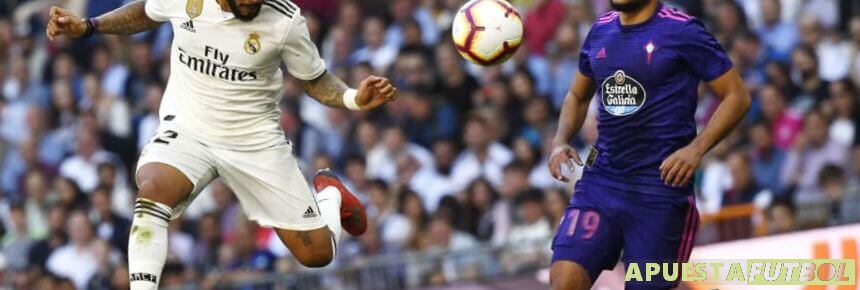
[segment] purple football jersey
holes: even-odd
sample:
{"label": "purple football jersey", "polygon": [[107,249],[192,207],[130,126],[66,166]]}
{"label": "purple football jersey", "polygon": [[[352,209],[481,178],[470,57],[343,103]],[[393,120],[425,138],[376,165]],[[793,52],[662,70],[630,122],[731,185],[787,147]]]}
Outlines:
{"label": "purple football jersey", "polygon": [[586,168],[583,178],[624,187],[633,187],[644,192],[658,194],[689,194],[691,187],[675,188],[663,184],[660,178],[659,164],[673,152],[690,143],[697,134],[694,117],[697,101],[697,87],[700,81],[709,82],[721,76],[733,67],[723,48],[698,20],[661,4],[655,15],[645,22],[634,25],[621,25],[618,12],[610,12],[600,17],[592,27],[581,49],[579,68],[582,74],[593,79],[597,89],[596,97],[599,105],[598,126],[599,136],[596,144],[597,156],[592,167]]}

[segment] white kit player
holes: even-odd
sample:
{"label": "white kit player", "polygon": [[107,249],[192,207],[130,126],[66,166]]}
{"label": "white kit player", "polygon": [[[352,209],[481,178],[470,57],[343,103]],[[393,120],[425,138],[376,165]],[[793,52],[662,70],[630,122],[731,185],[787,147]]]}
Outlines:
{"label": "white kit player", "polygon": [[343,229],[353,235],[360,235],[366,230],[366,215],[360,202],[327,170],[318,172],[313,181],[316,195],[312,194],[292,153],[292,146],[280,128],[278,103],[283,82],[280,68],[282,61],[291,75],[300,80],[308,95],[329,106],[354,110],[370,110],[396,99],[396,90],[385,77],[370,76],[363,80],[358,89],[351,89],[328,71],[309,35],[305,20],[297,6],[287,0],[139,0],[95,18],[82,19],[59,7],[52,7],[46,33],[51,40],[58,36],[87,37],[96,34],[131,34],[156,28],[163,22],[170,22],[174,32],[171,54],[171,72],[160,110],[161,125],[141,154],[136,175],[140,195],[136,202],[128,252],[131,290],[157,289],[167,252],[167,226],[170,219],[179,216],[199,191],[218,176],[235,192],[246,216],[261,225],[274,228],[279,237],[301,263],[309,267],[327,266],[335,255],[338,239]]}

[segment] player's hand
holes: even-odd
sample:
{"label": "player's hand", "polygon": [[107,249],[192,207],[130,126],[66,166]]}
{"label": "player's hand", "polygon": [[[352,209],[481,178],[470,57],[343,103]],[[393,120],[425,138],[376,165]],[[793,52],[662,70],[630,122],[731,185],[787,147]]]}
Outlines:
{"label": "player's hand", "polygon": [[703,153],[699,152],[690,146],[685,146],[672,154],[663,161],[659,168],[661,172],[661,179],[665,184],[677,187],[683,186],[689,183],[700,163]]}
{"label": "player's hand", "polygon": [[563,175],[561,171],[561,163],[565,164],[572,171],[574,167],[574,162],[581,167],[583,164],[576,150],[567,144],[554,146],[549,161],[549,169],[553,177],[562,182],[570,182],[569,178]]}
{"label": "player's hand", "polygon": [[49,13],[50,20],[48,20],[46,32],[48,38],[52,41],[58,36],[64,35],[72,37],[80,37],[86,32],[87,26],[83,19],[70,13],[70,12],[62,8],[56,6],[52,6]]}
{"label": "player's hand", "polygon": [[356,97],[356,102],[362,110],[372,110],[388,102],[394,101],[397,97],[397,90],[387,78],[376,76],[369,76],[362,81],[359,86]]}

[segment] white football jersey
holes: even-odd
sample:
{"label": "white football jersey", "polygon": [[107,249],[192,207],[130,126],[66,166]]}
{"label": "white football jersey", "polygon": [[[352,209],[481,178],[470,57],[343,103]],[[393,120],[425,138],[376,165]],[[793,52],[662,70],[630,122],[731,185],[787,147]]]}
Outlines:
{"label": "white football jersey", "polygon": [[170,22],[174,33],[171,51],[171,72],[159,113],[161,120],[183,128],[207,145],[238,150],[257,150],[283,143],[285,138],[279,123],[280,112],[277,104],[284,83],[280,66],[283,60],[290,75],[303,80],[313,80],[325,72],[325,65],[309,35],[305,19],[300,14],[300,9],[288,0],[267,0],[256,17],[248,23],[235,18],[232,13],[223,11],[215,0],[147,0],[145,6],[146,14],[155,21]]}

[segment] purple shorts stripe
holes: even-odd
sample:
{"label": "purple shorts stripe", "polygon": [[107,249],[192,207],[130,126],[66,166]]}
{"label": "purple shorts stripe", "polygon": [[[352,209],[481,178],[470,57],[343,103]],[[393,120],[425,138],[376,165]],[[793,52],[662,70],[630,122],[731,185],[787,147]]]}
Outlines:
{"label": "purple shorts stripe", "polygon": [[[679,262],[684,262],[683,259],[686,249],[688,243],[688,236],[692,222],[692,207],[687,209],[685,221],[684,228],[682,232],[681,239],[678,250],[677,258]],[[690,198],[688,198],[689,203]]]}
{"label": "purple shorts stripe", "polygon": [[693,218],[692,229],[690,232],[689,244],[687,245],[687,249],[684,258],[684,262],[688,261],[691,255],[692,248],[695,241],[695,237],[699,226],[700,218],[696,203],[695,198],[691,196],[691,207],[693,211]]}

